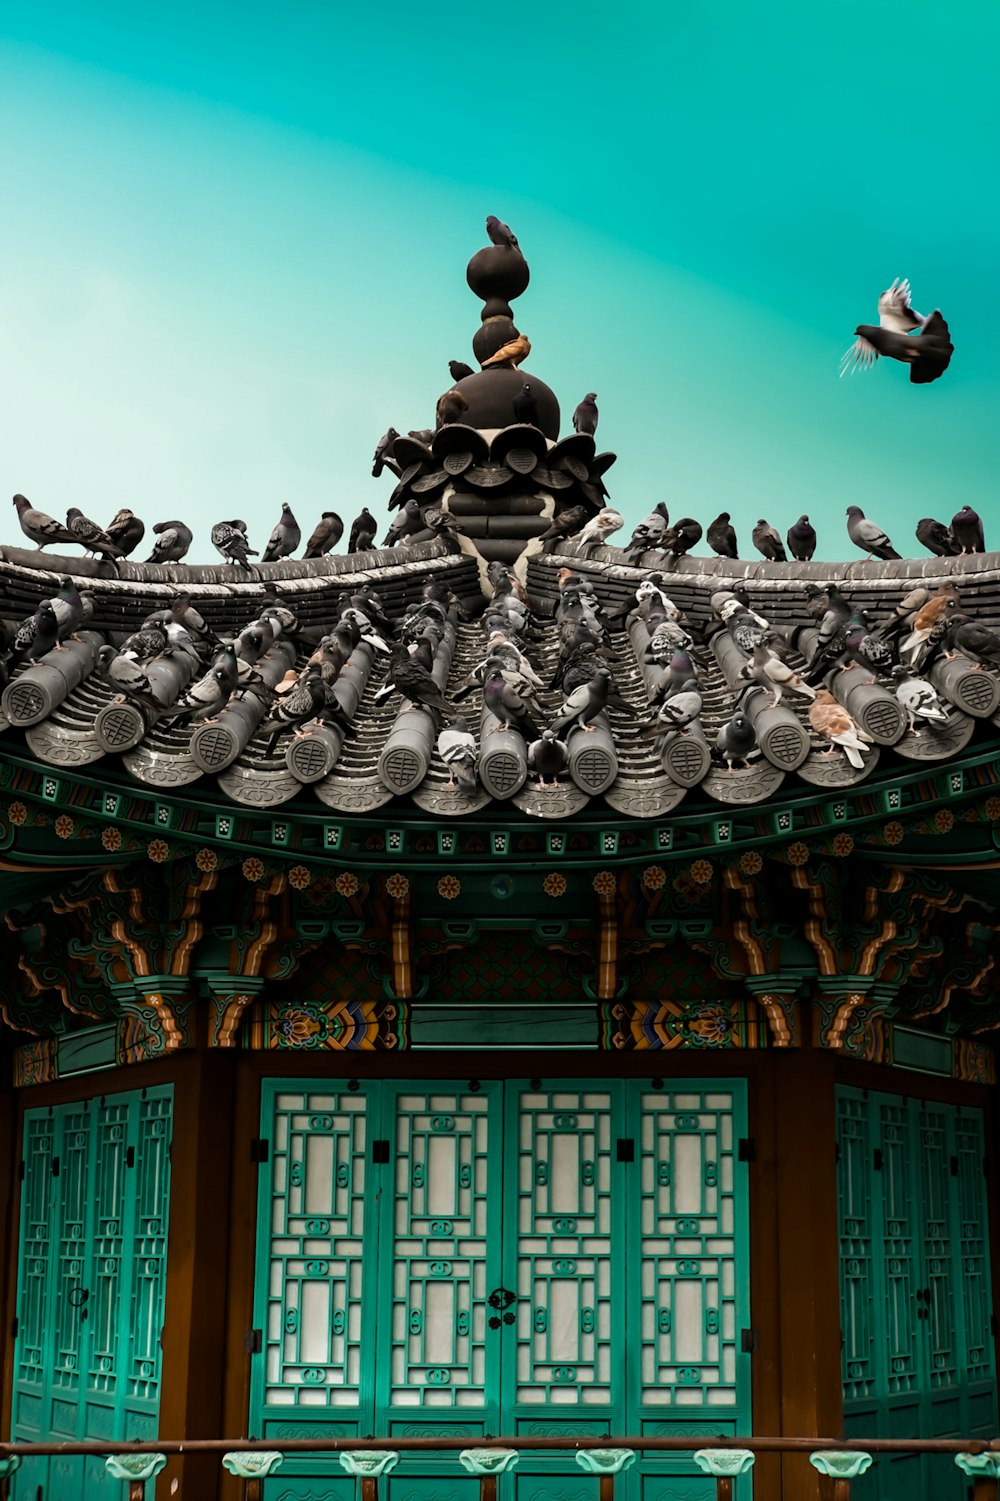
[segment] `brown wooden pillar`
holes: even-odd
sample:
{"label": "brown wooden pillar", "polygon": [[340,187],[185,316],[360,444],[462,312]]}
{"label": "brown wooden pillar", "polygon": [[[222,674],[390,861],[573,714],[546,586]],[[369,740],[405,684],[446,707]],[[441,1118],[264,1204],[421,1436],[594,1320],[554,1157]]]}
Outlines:
{"label": "brown wooden pillar", "polygon": [[[174,1074],[174,1121],[171,1154],[171,1195],[159,1432],[169,1438],[210,1438],[224,1434],[222,1397],[225,1374],[225,1320],[230,1212],[230,1179],[235,1055],[231,1050],[206,1048],[177,1056]],[[219,1487],[220,1457],[216,1455],[172,1457],[155,1484],[158,1501],[178,1494],[192,1501],[214,1501]]]}
{"label": "brown wooden pillar", "polygon": [[[775,1087],[777,1256],[779,1293],[779,1339],[781,1374],[781,1430],[782,1435],[836,1437],[841,1433],[842,1411],[836,1163],[835,1053],[809,1047],[772,1054]],[[819,1478],[804,1453],[782,1456],[782,1501],[819,1501]]]}

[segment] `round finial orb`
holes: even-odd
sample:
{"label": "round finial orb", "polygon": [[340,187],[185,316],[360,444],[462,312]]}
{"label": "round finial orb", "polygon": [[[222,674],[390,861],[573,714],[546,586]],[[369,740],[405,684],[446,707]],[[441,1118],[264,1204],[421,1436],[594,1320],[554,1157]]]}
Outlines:
{"label": "round finial orb", "polygon": [[467,280],[471,290],[487,304],[482,315],[483,319],[496,316],[512,317],[509,301],[522,294],[529,284],[530,276],[528,264],[518,248],[492,245],[479,250],[468,263]]}

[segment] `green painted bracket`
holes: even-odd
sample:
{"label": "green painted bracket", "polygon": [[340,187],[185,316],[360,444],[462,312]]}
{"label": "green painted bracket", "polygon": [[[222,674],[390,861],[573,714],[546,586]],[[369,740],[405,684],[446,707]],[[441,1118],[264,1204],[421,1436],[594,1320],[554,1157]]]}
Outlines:
{"label": "green painted bracket", "polygon": [[694,1452],[693,1458],[703,1472],[716,1477],[733,1477],[741,1475],[750,1470],[755,1462],[755,1454],[751,1451],[743,1449],[703,1449]]}
{"label": "green painted bracket", "polygon": [[155,1478],[167,1463],[167,1455],[160,1453],[134,1453],[108,1456],[105,1461],[106,1470],[113,1478],[131,1482],[144,1481]]}
{"label": "green painted bracket", "polygon": [[276,1451],[234,1451],[223,1454],[222,1463],[224,1468],[238,1478],[261,1478],[269,1475],[283,1463],[284,1455]]}
{"label": "green painted bracket", "polygon": [[460,1452],[459,1460],[464,1469],[476,1476],[497,1475],[514,1468],[520,1458],[517,1450],[503,1448],[470,1448]]}
{"label": "green painted bracket", "polygon": [[363,1478],[376,1479],[394,1469],[399,1461],[399,1453],[392,1451],[366,1450],[340,1452],[339,1459],[342,1467],[350,1474]]}
{"label": "green painted bracket", "polygon": [[577,1451],[575,1456],[577,1464],[587,1473],[614,1475],[629,1468],[636,1458],[635,1450],[623,1448],[610,1448],[608,1449],[589,1449]]}
{"label": "green painted bracket", "polygon": [[973,1478],[986,1477],[1000,1479],[1000,1452],[993,1451],[974,1455],[961,1453],[955,1455],[954,1459],[957,1466],[964,1474]]}
{"label": "green painted bracket", "polygon": [[853,1479],[866,1473],[873,1462],[873,1456],[863,1451],[815,1451],[810,1456],[810,1463],[821,1474],[843,1479]]}

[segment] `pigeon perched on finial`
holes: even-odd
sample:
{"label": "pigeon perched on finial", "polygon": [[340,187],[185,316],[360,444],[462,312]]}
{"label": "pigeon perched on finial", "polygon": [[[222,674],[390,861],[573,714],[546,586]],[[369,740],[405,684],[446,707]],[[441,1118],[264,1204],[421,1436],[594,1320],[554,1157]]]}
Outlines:
{"label": "pigeon perched on finial", "polygon": [[288,504],[283,502],[280,516],[270,536],[262,557],[262,562],[275,562],[290,556],[299,545],[301,538],[301,531]]}
{"label": "pigeon perched on finial", "polygon": [[537,405],[530,382],[524,382],[521,390],[513,399],[512,406],[514,415],[517,422],[538,427],[538,412]]}
{"label": "pigeon perched on finial", "polygon": [[786,536],[788,549],[795,561],[807,562],[812,560],[817,544],[817,538],[815,530],[810,523],[807,515],[802,514],[789,530]]}
{"label": "pigeon perched on finial", "polygon": [[951,523],[951,532],[960,549],[961,554],[985,552],[983,523],[980,514],[968,505],[964,505],[954,516]]}
{"label": "pigeon perched on finial", "polygon": [[251,548],[246,533],[246,523],[239,519],[217,523],[212,527],[210,535],[211,542],[227,563],[236,564],[248,569],[252,566],[248,560],[249,555],[258,556],[258,550]]}
{"label": "pigeon perched on finial", "polygon": [[592,436],[596,433],[599,419],[598,409],[596,403],[596,393],[589,391],[577,406],[573,414],[573,427],[576,432]]}
{"label": "pigeon perched on finial", "polygon": [[483,362],[483,368],[509,364],[512,368],[517,368],[527,357],[531,349],[531,342],[525,335],[518,333],[515,337],[504,344],[491,356]]}
{"label": "pigeon perched on finial", "polygon": [[959,553],[960,549],[950,529],[943,523],[932,518],[923,518],[917,524],[915,532],[916,540],[931,553],[939,557],[953,556]]}
{"label": "pigeon perched on finial", "polygon": [[461,380],[467,378],[475,373],[472,368],[467,363],[455,360],[449,360],[449,369],[453,382],[457,383]]}
{"label": "pigeon perched on finial", "polygon": [[116,545],[124,557],[130,556],[145,536],[145,524],[129,508],[122,508],[116,514],[106,529],[106,533]]}
{"label": "pigeon perched on finial", "polygon": [[752,541],[755,548],[767,561],[778,562],[783,562],[787,561],[784,545],[777,530],[767,522],[764,518],[760,518],[752,530]]}
{"label": "pigeon perched on finial", "polygon": [[440,395],[436,405],[436,425],[438,429],[446,425],[462,421],[463,415],[468,409],[468,403],[463,394],[457,388],[453,388]]}
{"label": "pigeon perched on finial", "polygon": [[847,508],[847,529],[850,539],[856,546],[870,555],[883,560],[899,559],[900,555],[893,547],[886,533],[875,523],[867,519],[860,507],[853,505]]}
{"label": "pigeon perched on finial", "polygon": [[390,461],[392,446],[400,434],[391,426],[380,439],[376,447],[373,458],[372,476],[377,478],[382,473],[386,463]]}
{"label": "pigeon perched on finial", "polygon": [[79,508],[73,507],[67,511],[67,527],[86,552],[99,554],[103,558],[113,560],[121,556],[121,551],[105,531],[83,513]]}
{"label": "pigeon perched on finial", "polygon": [[308,541],[303,555],[304,559],[320,558],[335,547],[343,534],[344,526],[342,518],[335,511],[325,511],[322,515]]}
{"label": "pigeon perched on finial", "polygon": [[13,503],[17,510],[21,529],[28,538],[35,543],[39,551],[54,543],[73,543],[78,539],[53,517],[31,506],[29,501],[22,495],[17,494],[13,498]]}
{"label": "pigeon perched on finial", "polygon": [[348,553],[371,550],[377,528],[377,522],[366,506],[352,524],[348,545]]}
{"label": "pigeon perched on finial", "polygon": [[723,512],[708,526],[706,535],[709,545],[718,556],[725,558],[738,559],[738,548],[736,534],[730,520],[730,513]]}
{"label": "pigeon perched on finial", "polygon": [[842,357],[840,374],[871,368],[882,355],[910,365],[911,383],[928,383],[940,377],[948,367],[954,347],[950,340],[948,325],[937,309],[926,319],[911,307],[909,280],[897,279],[878,298],[879,325],[860,324],[855,331],[856,341]]}
{"label": "pigeon perched on finial", "polygon": [[151,528],[157,539],[147,563],[159,563],[179,562],[185,557],[193,541],[193,533],[187,525],[177,519],[156,524]]}
{"label": "pigeon perched on finial", "polygon": [[501,247],[520,249],[518,240],[508,225],[499,220],[497,216],[491,214],[486,217],[486,232],[492,244]]}

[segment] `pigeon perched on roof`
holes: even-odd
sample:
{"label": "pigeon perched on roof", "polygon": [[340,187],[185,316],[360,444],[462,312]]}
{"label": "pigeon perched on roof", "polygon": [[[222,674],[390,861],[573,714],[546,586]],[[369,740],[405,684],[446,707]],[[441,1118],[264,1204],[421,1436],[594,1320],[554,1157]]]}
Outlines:
{"label": "pigeon perched on roof", "polygon": [[464,362],[453,360],[449,360],[449,369],[453,382],[457,383],[475,373],[472,367]]}
{"label": "pigeon perched on roof", "polygon": [[590,391],[580,402],[574,411],[572,420],[574,429],[577,433],[593,436],[596,432],[599,419],[598,409],[596,403],[596,393]]}
{"label": "pigeon perched on roof", "polygon": [[280,516],[270,536],[262,557],[262,562],[275,562],[290,556],[299,545],[301,538],[301,531],[288,504],[283,502]]}
{"label": "pigeon perched on roof", "polygon": [[526,359],[531,349],[530,341],[525,335],[518,333],[515,337],[504,344],[491,356],[483,362],[483,368],[509,364],[515,369]]}
{"label": "pigeon perched on roof", "polygon": [[589,681],[574,689],[565,699],[551,727],[556,736],[561,736],[573,726],[579,726],[590,734],[597,730],[592,721],[611,703],[629,713],[633,713],[632,706],[625,703],[614,691],[610,671],[602,665]]}
{"label": "pigeon perched on roof", "polygon": [[853,505],[847,508],[847,530],[851,541],[860,549],[872,556],[884,560],[899,559],[900,555],[894,548],[886,533],[875,523],[867,519],[860,507]]}
{"label": "pigeon perched on roof", "polygon": [[153,551],[146,562],[160,564],[182,561],[189,550],[193,540],[193,532],[186,524],[178,520],[156,523],[151,529],[157,538]]}
{"label": "pigeon perched on roof", "polygon": [[666,504],[661,500],[635,527],[628,543],[624,544],[624,550],[630,553],[632,561],[636,561],[644,552],[659,546],[669,523],[669,515]]}
{"label": "pigeon perched on roof", "polygon": [[693,518],[683,517],[665,532],[661,544],[662,549],[675,561],[690,551],[702,538],[703,530],[699,522]]}
{"label": "pigeon perched on roof", "polygon": [[864,768],[863,754],[870,742],[870,737],[855,722],[849,713],[827,689],[820,689],[808,711],[809,722],[819,736],[828,739],[831,743],[827,754],[832,754],[836,746],[842,749],[850,764],[857,769]]}
{"label": "pigeon perched on roof", "polygon": [[121,550],[109,535],[78,508],[69,508],[67,515],[67,527],[86,552],[98,554],[103,558],[114,560],[122,556]]}
{"label": "pigeon perched on roof", "polygon": [[349,553],[369,550],[372,545],[377,528],[377,522],[366,506],[352,524],[349,538],[348,549]]}
{"label": "pigeon perched on roof", "polygon": [[439,429],[444,426],[462,421],[464,413],[468,410],[468,402],[465,397],[458,389],[453,387],[439,397],[436,406],[436,427]]}
{"label": "pigeon perched on roof", "polygon": [[66,576],[56,594],[50,601],[58,622],[58,635],[60,643],[80,629],[93,611],[93,601],[91,596],[82,595],[73,579]]}
{"label": "pigeon perched on roof", "polygon": [[132,655],[119,651],[113,645],[103,645],[98,654],[98,671],[116,689],[119,702],[124,702],[127,697],[143,704],[152,711],[158,711],[162,706],[154,695],[149,677],[140,661]]}
{"label": "pigeon perched on roof", "polygon": [[961,550],[949,528],[943,523],[932,518],[923,518],[917,523],[915,534],[917,541],[935,556],[942,557],[957,555]]}
{"label": "pigeon perched on roof", "polygon": [[517,422],[538,427],[538,412],[536,400],[532,392],[532,388],[530,382],[525,382],[519,392],[513,399],[512,406],[514,415]]}
{"label": "pigeon perched on roof", "polygon": [[803,562],[811,561],[814,555],[817,543],[817,538],[815,530],[810,523],[807,515],[803,514],[789,529],[786,538],[788,550],[796,561]]}
{"label": "pigeon perched on roof", "polygon": [[487,216],[485,222],[487,235],[493,245],[508,248],[519,248],[519,244],[517,239],[510,227],[493,214]]}
{"label": "pigeon perched on roof", "polygon": [[856,340],[842,358],[840,374],[871,368],[882,355],[910,365],[911,383],[928,383],[940,377],[948,367],[953,351],[948,326],[938,309],[925,318],[911,307],[909,281],[897,279],[878,299],[879,325],[860,324],[855,330]]}
{"label": "pigeon perched on roof", "polygon": [[229,701],[239,682],[239,663],[232,645],[225,647],[215,660],[209,673],[188,688],[163,717],[171,719],[189,717],[194,722],[209,722],[215,720]]}
{"label": "pigeon perched on roof", "polygon": [[42,600],[34,614],[22,622],[18,627],[5,661],[11,665],[23,660],[36,661],[55,648],[58,640],[59,624],[51,600]]}
{"label": "pigeon perched on roof", "polygon": [[106,529],[107,534],[120,550],[122,556],[129,556],[144,538],[146,525],[129,508],[121,508],[116,514]]}
{"label": "pigeon perched on roof", "polygon": [[398,546],[408,535],[424,530],[424,525],[419,502],[411,498],[405,504],[398,514],[393,520],[383,541],[383,546]]}
{"label": "pigeon perched on roof", "polygon": [[571,539],[588,549],[605,543],[610,536],[624,525],[624,519],[620,512],[612,508],[603,508],[592,518],[578,535]]}
{"label": "pigeon perched on roof", "polygon": [[951,532],[962,554],[985,552],[983,523],[980,514],[968,505],[964,505],[954,516],[951,523]]}
{"label": "pigeon perched on roof", "polygon": [[754,647],[752,659],[740,669],[739,677],[750,679],[770,691],[773,706],[779,703],[785,690],[813,699],[816,695],[815,690],[786,663],[765,645],[759,644]]}
{"label": "pigeon perched on roof", "polygon": [[716,736],[715,749],[730,771],[736,761],[746,766],[748,757],[756,747],[757,739],[753,723],[743,709],[736,709],[728,723],[721,726]]}
{"label": "pigeon perched on roof", "polygon": [[483,687],[483,707],[489,710],[499,722],[499,730],[506,732],[516,728],[525,738],[537,739],[540,733],[530,710],[530,685],[508,681],[508,676],[498,664],[491,668],[486,675]]}
{"label": "pigeon perched on roof", "polygon": [[959,610],[952,614],[950,623],[943,637],[945,657],[947,661],[960,653],[1000,668],[1000,634],[983,624],[973,620]]}
{"label": "pigeon perched on roof", "polygon": [[945,706],[932,685],[922,678],[913,674],[906,665],[898,664],[893,667],[891,675],[895,682],[895,696],[907,714],[909,731],[919,733],[916,727],[918,719],[932,726],[946,724],[948,717]]}
{"label": "pigeon perched on roof", "polygon": [[738,546],[735,530],[731,524],[730,513],[722,512],[708,526],[706,535],[709,545],[718,556],[731,559],[738,559]]}
{"label": "pigeon perched on roof", "polygon": [[787,561],[784,545],[777,530],[764,519],[760,518],[752,530],[752,541],[755,548],[766,560],[774,562],[783,562]]}
{"label": "pigeon perched on roof", "polygon": [[292,729],[297,739],[301,736],[304,724],[319,717],[327,706],[327,687],[317,666],[309,665],[292,690],[275,701],[271,715],[258,732],[269,738],[272,744],[285,729]]}
{"label": "pigeon perched on roof", "polygon": [[29,501],[22,495],[16,494],[13,498],[13,503],[18,512],[19,523],[24,534],[35,543],[39,551],[54,543],[72,543],[77,541],[73,534],[53,517],[31,506]]}
{"label": "pigeon perched on roof", "polygon": [[342,518],[335,511],[324,511],[308,541],[303,555],[304,559],[320,558],[335,547],[343,534],[344,526]]}
{"label": "pigeon perched on roof", "polygon": [[431,672],[416,656],[410,655],[408,651],[396,649],[381,695],[390,687],[407,699],[413,708],[432,708],[449,719],[454,716],[454,708],[443,695]]}
{"label": "pigeon perched on roof", "polygon": [[477,792],[476,757],[475,741],[464,716],[453,716],[437,736],[437,751],[449,769],[449,786],[457,785],[466,795],[473,795]]}
{"label": "pigeon perched on roof", "polygon": [[689,677],[679,691],[663,701],[659,708],[656,719],[642,729],[640,739],[655,739],[673,733],[687,735],[687,727],[697,719],[702,712],[703,700],[696,677]]}
{"label": "pigeon perched on roof", "polygon": [[217,523],[212,527],[210,535],[212,544],[228,563],[240,565],[250,570],[251,565],[248,560],[249,555],[258,556],[258,550],[251,548],[246,533],[246,523],[239,519]]}
{"label": "pigeon perched on roof", "polygon": [[909,654],[912,662],[916,659],[935,631],[946,627],[960,609],[960,596],[952,583],[946,583],[933,595],[919,606],[912,620],[910,633],[901,643],[900,651]]}
{"label": "pigeon perched on roof", "polygon": [[400,435],[394,428],[390,427],[377,443],[373,457],[372,475],[376,478],[380,476],[386,463],[390,461],[393,444]]}
{"label": "pigeon perched on roof", "polygon": [[538,777],[540,786],[544,787],[548,785],[557,786],[559,777],[565,770],[568,763],[568,749],[551,728],[543,730],[541,736],[529,744],[527,752],[527,760],[529,771]]}
{"label": "pigeon perched on roof", "polygon": [[585,505],[579,504],[562,510],[543,533],[539,537],[539,541],[543,542],[572,534],[576,532],[584,525],[591,514],[591,508]]}

